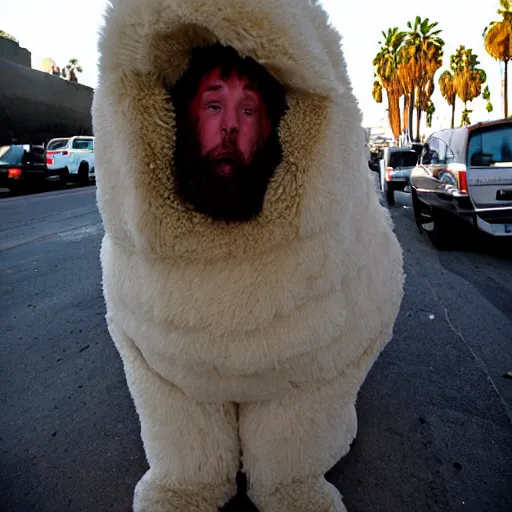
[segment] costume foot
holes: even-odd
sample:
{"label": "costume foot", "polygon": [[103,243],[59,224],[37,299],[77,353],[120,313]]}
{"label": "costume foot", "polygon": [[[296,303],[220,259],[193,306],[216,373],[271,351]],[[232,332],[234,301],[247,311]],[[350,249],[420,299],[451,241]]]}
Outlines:
{"label": "costume foot", "polygon": [[271,493],[265,494],[263,490],[251,490],[249,494],[258,507],[259,512],[346,512],[341,495],[337,489],[323,478],[306,482],[296,482],[289,484],[284,484],[279,486]]}
{"label": "costume foot", "polygon": [[152,481],[143,477],[138,483],[135,489],[133,507],[133,512],[218,512],[221,508],[232,496],[228,484],[224,490],[218,486],[199,486],[193,489],[180,489],[168,487],[160,483]]}

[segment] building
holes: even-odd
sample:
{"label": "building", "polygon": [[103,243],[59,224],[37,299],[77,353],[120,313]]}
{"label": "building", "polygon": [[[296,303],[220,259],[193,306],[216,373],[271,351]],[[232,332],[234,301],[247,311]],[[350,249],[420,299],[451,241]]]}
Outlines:
{"label": "building", "polygon": [[[93,91],[90,87],[64,80],[47,72],[32,69],[31,54],[27,49],[20,47],[16,41],[0,37],[0,146],[15,143],[44,143],[55,137],[66,137],[76,135],[92,135],[91,111]],[[45,66],[52,63],[52,59],[43,59]]]}

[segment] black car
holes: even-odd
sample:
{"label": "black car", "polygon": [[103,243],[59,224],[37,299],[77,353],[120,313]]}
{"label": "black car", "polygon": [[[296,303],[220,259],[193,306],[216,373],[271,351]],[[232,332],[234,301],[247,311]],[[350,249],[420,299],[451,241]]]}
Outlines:
{"label": "black car", "polygon": [[54,184],[58,186],[65,186],[67,181],[67,176],[64,170],[49,170],[46,165],[44,148],[41,146],[27,145],[0,146],[0,187],[7,188],[12,192],[19,192],[30,187],[36,185],[41,185]]}

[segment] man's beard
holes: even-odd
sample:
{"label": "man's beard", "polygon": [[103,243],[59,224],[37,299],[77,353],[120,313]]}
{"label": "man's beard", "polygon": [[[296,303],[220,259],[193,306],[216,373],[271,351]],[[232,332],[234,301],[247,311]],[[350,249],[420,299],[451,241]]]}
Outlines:
{"label": "man's beard", "polygon": [[188,121],[186,127],[178,125],[173,171],[176,193],[181,200],[191,205],[195,211],[209,216],[215,220],[222,220],[227,222],[248,221],[258,216],[262,210],[264,199],[269,182],[282,158],[282,153],[277,130],[273,130],[267,139],[258,149],[251,162],[247,163],[234,142],[226,140],[221,147],[217,147],[201,157],[199,145],[194,125]]}

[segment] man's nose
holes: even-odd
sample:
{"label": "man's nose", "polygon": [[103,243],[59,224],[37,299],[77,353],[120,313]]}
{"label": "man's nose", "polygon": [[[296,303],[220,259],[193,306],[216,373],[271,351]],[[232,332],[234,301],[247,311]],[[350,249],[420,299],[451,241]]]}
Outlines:
{"label": "man's nose", "polygon": [[236,134],[239,130],[239,123],[238,114],[235,109],[226,109],[224,115],[222,123],[222,131],[227,134],[232,135]]}

